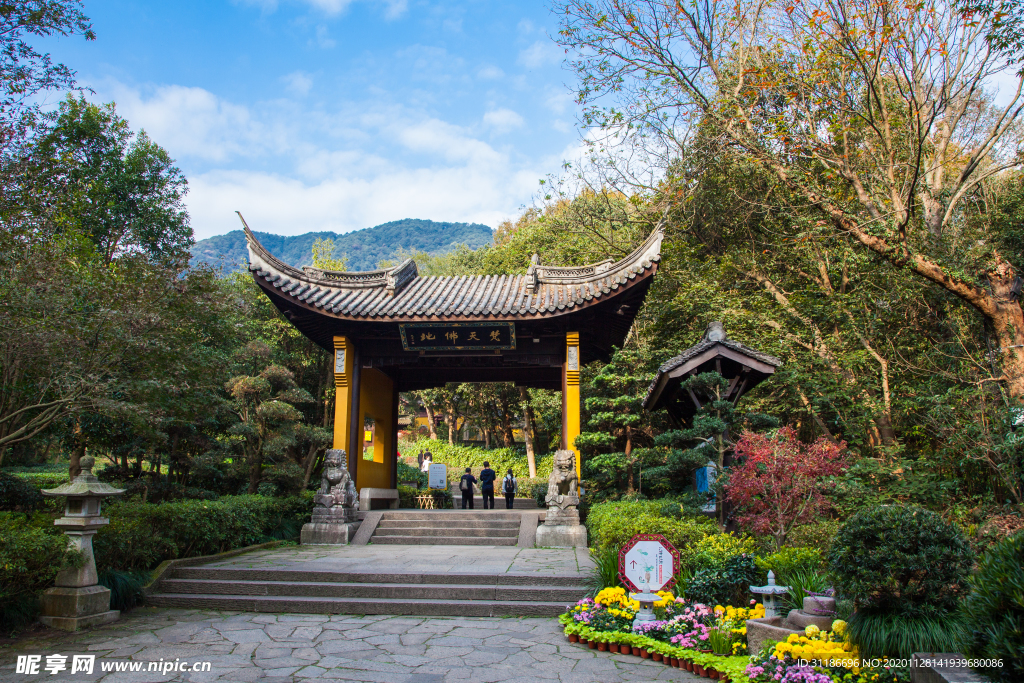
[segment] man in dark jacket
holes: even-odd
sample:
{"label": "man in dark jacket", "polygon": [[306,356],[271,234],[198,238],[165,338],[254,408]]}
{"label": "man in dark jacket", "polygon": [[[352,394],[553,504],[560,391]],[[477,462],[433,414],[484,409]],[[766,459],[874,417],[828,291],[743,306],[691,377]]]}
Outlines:
{"label": "man in dark jacket", "polygon": [[471,473],[471,468],[467,467],[460,481],[460,490],[462,494],[462,509],[467,509],[467,504],[469,509],[474,509],[473,492],[473,485],[477,483],[476,479]]}
{"label": "man in dark jacket", "polygon": [[489,467],[489,462],[484,461],[484,468],[481,473],[480,480],[484,509],[488,509],[488,501],[489,503],[489,509],[494,509],[494,483],[496,478],[496,474],[494,470]]}

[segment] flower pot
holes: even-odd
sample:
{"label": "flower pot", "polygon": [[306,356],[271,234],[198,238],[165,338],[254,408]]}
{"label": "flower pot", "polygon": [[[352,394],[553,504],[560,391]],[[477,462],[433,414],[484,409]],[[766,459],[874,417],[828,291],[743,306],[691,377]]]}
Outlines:
{"label": "flower pot", "polygon": [[579,636],[576,634],[571,634],[567,637],[570,643],[575,643],[579,642]]}
{"label": "flower pot", "polygon": [[662,661],[662,655],[659,653],[653,653],[652,656],[653,661],[659,662]]}
{"label": "flower pot", "polygon": [[608,650],[608,645],[609,644],[601,642],[603,643],[598,643],[597,647],[598,651],[604,652]]}
{"label": "flower pot", "polygon": [[618,651],[618,644],[616,643],[608,643],[607,646],[607,651],[613,653],[617,653]]}
{"label": "flower pot", "polygon": [[594,641],[588,641],[587,646],[591,649],[596,649],[598,644]]}
{"label": "flower pot", "polygon": [[717,670],[713,668],[708,668],[706,670],[710,679],[715,680],[719,680],[719,674]]}
{"label": "flower pot", "polygon": [[670,658],[670,664],[675,668],[679,668],[680,666],[680,661],[676,658],[672,657],[674,658]]}
{"label": "flower pot", "polygon": [[634,656],[641,656],[641,652],[639,647],[635,646],[630,647]]}
{"label": "flower pot", "polygon": [[578,637],[578,642],[583,645],[586,645],[588,641],[584,638],[582,637]]}
{"label": "flower pot", "polygon": [[703,666],[698,664],[694,664],[693,672],[698,675],[703,677],[706,675]]}
{"label": "flower pot", "polygon": [[641,658],[645,659],[649,659],[650,658],[650,654],[645,648],[641,648],[640,650],[640,654]]}
{"label": "flower pot", "polygon": [[684,665],[684,667],[687,671],[692,672],[694,671],[694,665],[692,661],[690,660],[685,660]]}

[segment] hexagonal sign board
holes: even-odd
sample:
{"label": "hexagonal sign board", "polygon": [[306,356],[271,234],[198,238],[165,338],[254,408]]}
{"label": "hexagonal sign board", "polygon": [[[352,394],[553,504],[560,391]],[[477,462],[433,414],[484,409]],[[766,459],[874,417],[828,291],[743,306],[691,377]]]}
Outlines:
{"label": "hexagonal sign board", "polygon": [[642,534],[634,536],[619,551],[619,574],[624,584],[634,592],[641,592],[646,584],[652,592],[660,590],[671,582],[680,565],[679,552],[662,534]]}

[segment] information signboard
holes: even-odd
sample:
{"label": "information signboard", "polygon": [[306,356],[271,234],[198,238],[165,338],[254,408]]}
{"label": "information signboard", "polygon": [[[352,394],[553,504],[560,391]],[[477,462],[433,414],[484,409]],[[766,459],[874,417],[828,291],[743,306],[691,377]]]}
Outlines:
{"label": "information signboard", "polygon": [[429,465],[428,476],[428,487],[431,489],[447,489],[447,468],[446,464],[440,463],[433,463]]}
{"label": "information signboard", "polygon": [[516,346],[515,322],[474,322],[472,323],[411,323],[398,325],[403,348],[407,351],[417,351],[515,350]]}
{"label": "information signboard", "polygon": [[634,592],[640,592],[646,588],[653,592],[660,590],[672,582],[675,573],[679,567],[679,553],[665,537],[659,534],[644,534],[635,536],[621,548],[619,555],[619,567],[620,579]]}

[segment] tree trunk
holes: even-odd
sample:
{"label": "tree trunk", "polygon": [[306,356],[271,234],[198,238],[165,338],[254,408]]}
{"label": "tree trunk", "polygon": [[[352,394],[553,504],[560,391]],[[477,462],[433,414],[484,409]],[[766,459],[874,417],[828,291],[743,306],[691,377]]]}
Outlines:
{"label": "tree trunk", "polygon": [[437,440],[437,430],[436,430],[434,413],[431,407],[428,403],[424,402],[424,408],[426,412],[429,434],[429,438],[433,440]]}
{"label": "tree trunk", "polygon": [[634,493],[634,465],[631,456],[632,447],[631,432],[631,428],[627,425],[625,429],[626,441],[624,452],[625,459],[627,462],[627,493]]}
{"label": "tree trunk", "polygon": [[257,452],[249,455],[249,481],[247,493],[252,494],[257,494],[261,478],[262,454]]}
{"label": "tree trunk", "polygon": [[76,418],[73,429],[73,446],[70,453],[69,460],[69,479],[72,480],[81,473],[80,460],[86,453],[86,438],[83,431],[80,418]]}
{"label": "tree trunk", "polygon": [[526,387],[519,387],[520,398],[523,402],[523,430],[526,446],[526,452],[530,478],[536,478],[535,437],[533,426],[533,419],[532,408],[529,404],[530,397]]}
{"label": "tree trunk", "polygon": [[305,468],[302,491],[307,489],[315,463],[318,458],[317,456],[321,449],[313,445],[310,445],[305,464]]}

